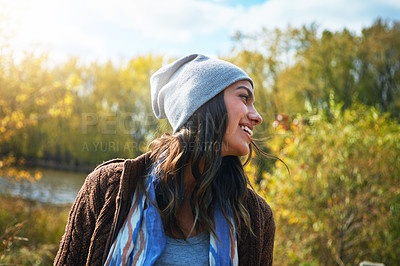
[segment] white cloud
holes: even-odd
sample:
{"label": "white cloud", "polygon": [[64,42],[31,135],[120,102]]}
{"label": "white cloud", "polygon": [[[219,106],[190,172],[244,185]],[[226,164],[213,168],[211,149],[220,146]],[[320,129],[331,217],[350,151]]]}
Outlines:
{"label": "white cloud", "polygon": [[[64,8],[67,6],[61,1],[55,0],[37,0],[33,1],[25,0],[16,0],[12,2],[6,2],[13,16],[18,17],[16,24],[12,25],[15,35],[12,41],[14,48],[24,50],[34,50],[52,51],[57,53],[56,57],[64,59],[69,55],[74,54],[78,55],[84,53],[100,54],[105,52],[104,42],[85,32],[78,24],[73,21],[68,21],[68,13],[72,11]],[[68,5],[73,10],[79,1],[72,0]]]}
{"label": "white cloud", "polygon": [[332,30],[339,30],[345,27],[354,30],[359,30],[364,26],[368,26],[375,18],[370,16],[366,11],[375,8],[366,1],[330,0],[321,1],[317,0],[294,1],[290,0],[271,0],[262,4],[251,7],[238,21],[231,26],[231,30],[238,29],[244,32],[250,32],[259,31],[261,27],[265,27],[269,29],[279,28],[283,29],[289,25],[299,27],[304,25],[308,25],[314,22],[324,28]]}
{"label": "white cloud", "polygon": [[156,41],[163,41],[171,43],[188,43],[203,36],[215,34],[217,32],[225,32],[228,39],[237,29],[246,32],[252,32],[259,31],[262,27],[273,28],[285,28],[289,25],[296,26],[308,25],[314,22],[324,28],[332,30],[339,30],[345,27],[357,31],[366,26],[370,25],[379,14],[371,17],[376,6],[398,7],[400,2],[396,0],[327,0],[323,1],[317,0],[271,0],[246,8],[240,5],[234,7],[227,5],[226,1],[218,0],[201,1],[191,0],[151,0],[147,1],[131,0],[88,0],[97,11],[106,19],[126,28],[132,29],[141,34]]}
{"label": "white cloud", "polygon": [[[180,55],[187,52],[200,50],[204,53],[213,54],[228,54],[231,43],[230,38],[237,29],[245,33],[258,32],[263,26],[269,29],[286,28],[288,24],[297,27],[315,22],[324,29],[339,30],[345,27],[358,32],[362,27],[369,26],[379,16],[400,19],[400,1],[394,0],[271,0],[252,6],[242,5],[232,6],[225,0],[127,0],[55,0],[0,0],[0,7],[8,6],[13,21],[20,19],[16,39],[20,43],[15,46],[29,48],[30,43],[39,43],[45,48],[49,48],[53,54],[75,55],[93,58],[110,58],[118,56],[124,57],[147,52]],[[4,25],[0,24],[0,31]]]}
{"label": "white cloud", "polygon": [[400,9],[400,1],[396,0],[374,0],[375,4],[378,5],[383,5],[381,4],[387,5],[394,8]]}
{"label": "white cloud", "polygon": [[159,40],[173,42],[189,42],[197,34],[205,35],[214,33],[220,30],[225,30],[231,22],[238,12],[238,8],[229,7],[218,3],[201,1],[187,0],[171,0],[167,1],[163,0],[142,1],[116,0],[112,2],[105,0],[97,0],[92,2],[94,7],[107,19],[121,25],[131,28],[140,32],[146,36]]}

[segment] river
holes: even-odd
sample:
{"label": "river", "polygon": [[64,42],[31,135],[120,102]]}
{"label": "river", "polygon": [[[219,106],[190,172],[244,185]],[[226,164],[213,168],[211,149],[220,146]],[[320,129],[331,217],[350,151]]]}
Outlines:
{"label": "river", "polygon": [[18,182],[14,181],[12,182],[2,176],[0,179],[0,193],[4,195],[12,195],[47,203],[58,204],[73,203],[87,175],[86,173],[81,173],[57,170],[45,169],[34,169],[42,172],[43,175],[41,179],[32,183],[26,180]]}

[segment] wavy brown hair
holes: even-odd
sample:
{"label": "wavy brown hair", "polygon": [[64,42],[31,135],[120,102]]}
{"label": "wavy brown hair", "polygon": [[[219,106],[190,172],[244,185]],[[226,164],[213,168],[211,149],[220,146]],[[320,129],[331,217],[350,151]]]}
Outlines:
{"label": "wavy brown hair", "polygon": [[[184,239],[185,236],[179,225],[177,217],[183,205],[187,191],[185,183],[184,171],[186,167],[190,167],[195,180],[195,186],[190,196],[190,204],[192,208],[194,223],[189,235],[195,229],[207,230],[215,235],[214,211],[218,203],[225,218],[229,221],[231,216],[234,220],[237,228],[243,221],[251,232],[249,214],[243,204],[246,188],[250,183],[244,171],[242,162],[238,156],[228,156],[222,157],[222,142],[227,126],[228,118],[223,91],[198,109],[175,135],[165,134],[160,138],[156,139],[150,144],[152,161],[157,162],[156,172],[160,179],[155,188],[158,209],[161,215],[166,233],[178,232]],[[250,161],[251,149],[246,162]],[[233,224],[229,223],[230,229],[233,230]]]}

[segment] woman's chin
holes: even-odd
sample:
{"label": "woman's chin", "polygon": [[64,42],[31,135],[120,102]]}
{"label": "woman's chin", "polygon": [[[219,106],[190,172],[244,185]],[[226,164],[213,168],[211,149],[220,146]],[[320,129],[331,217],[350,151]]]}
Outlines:
{"label": "woman's chin", "polygon": [[222,151],[222,157],[229,156],[244,156],[248,155],[250,151],[249,147],[245,148],[238,150]]}

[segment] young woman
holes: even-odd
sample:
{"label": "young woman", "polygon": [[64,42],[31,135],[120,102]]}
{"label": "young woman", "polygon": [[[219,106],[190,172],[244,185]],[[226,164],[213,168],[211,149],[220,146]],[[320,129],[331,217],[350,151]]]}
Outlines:
{"label": "young woman", "polygon": [[253,81],[243,70],[225,61],[194,54],[179,59],[157,71],[151,78],[152,107],[157,118],[167,118],[175,133],[165,135],[151,143],[149,152],[135,159],[109,161],[99,166],[88,176],[75,201],[54,264],[59,265],[241,265],[272,265],[275,227],[272,211],[265,201],[251,189],[239,157],[247,155],[250,159],[253,129],[263,121],[254,106]]}

